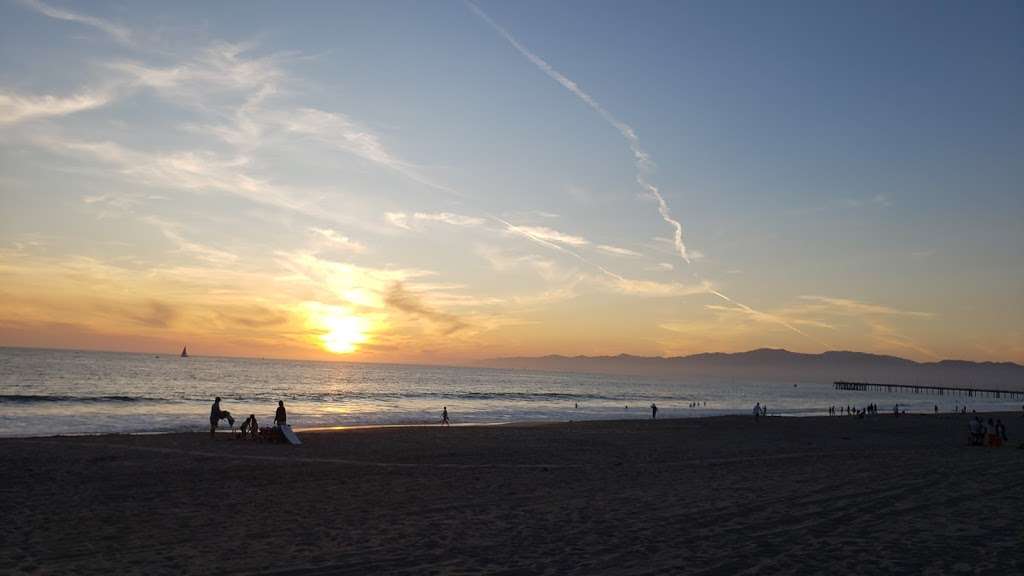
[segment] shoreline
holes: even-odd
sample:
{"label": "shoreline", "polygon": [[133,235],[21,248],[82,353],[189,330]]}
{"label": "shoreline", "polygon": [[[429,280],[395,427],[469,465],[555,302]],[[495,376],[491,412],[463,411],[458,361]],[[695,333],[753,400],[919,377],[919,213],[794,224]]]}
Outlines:
{"label": "shoreline", "polygon": [[[522,427],[599,424],[619,424],[649,422],[653,419],[639,418],[596,418],[573,420],[550,419],[466,422],[453,423],[446,427],[455,428],[502,427]],[[208,430],[197,424],[195,429],[143,431],[62,433],[42,435],[0,436],[0,441],[9,440],[60,438],[81,438],[130,436],[165,436],[199,434],[208,435]],[[387,429],[419,429],[446,428],[439,423],[410,423],[370,423],[362,424],[292,427],[296,433],[321,433]],[[967,419],[975,416],[1012,419],[1024,417],[1019,411],[986,411],[982,412],[954,413],[950,412],[901,414],[899,418],[917,418],[928,417],[961,418]],[[713,414],[679,417],[660,417],[655,422],[665,422],[726,419],[753,420],[750,414]],[[761,417],[762,419],[837,420],[857,420],[857,416],[844,414],[835,416],[819,414],[776,414]],[[896,418],[892,413],[882,413],[864,416],[865,420]],[[220,437],[238,431],[218,428],[217,433]]]}

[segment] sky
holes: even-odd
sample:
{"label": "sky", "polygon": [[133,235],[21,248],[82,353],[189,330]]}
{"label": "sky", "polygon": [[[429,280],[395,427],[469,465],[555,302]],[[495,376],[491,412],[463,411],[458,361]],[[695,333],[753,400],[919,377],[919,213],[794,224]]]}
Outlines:
{"label": "sky", "polygon": [[929,361],[945,358],[1024,362],[1024,7],[1015,2],[308,2],[87,2],[0,0],[0,345],[170,353],[187,344],[192,354],[386,362],[456,363],[497,356],[603,354],[674,355],[771,347],[806,352],[857,350]]}

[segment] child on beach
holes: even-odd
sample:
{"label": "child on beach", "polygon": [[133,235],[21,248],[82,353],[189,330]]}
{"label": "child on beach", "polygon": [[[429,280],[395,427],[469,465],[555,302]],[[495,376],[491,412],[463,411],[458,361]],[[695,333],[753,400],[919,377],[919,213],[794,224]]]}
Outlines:
{"label": "child on beach", "polygon": [[254,414],[251,414],[242,424],[240,428],[240,438],[244,438],[248,437],[254,440],[258,438],[259,430],[257,420]]}

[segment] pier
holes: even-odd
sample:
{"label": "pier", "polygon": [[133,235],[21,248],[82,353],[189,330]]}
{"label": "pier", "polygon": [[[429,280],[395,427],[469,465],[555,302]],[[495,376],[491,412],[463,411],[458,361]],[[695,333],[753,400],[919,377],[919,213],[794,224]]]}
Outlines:
{"label": "pier", "polygon": [[835,381],[834,390],[855,391],[904,392],[917,393],[930,393],[942,396],[949,395],[973,397],[989,397],[1003,399],[1024,399],[1024,390],[1015,391],[1009,390],[949,387],[876,383]]}

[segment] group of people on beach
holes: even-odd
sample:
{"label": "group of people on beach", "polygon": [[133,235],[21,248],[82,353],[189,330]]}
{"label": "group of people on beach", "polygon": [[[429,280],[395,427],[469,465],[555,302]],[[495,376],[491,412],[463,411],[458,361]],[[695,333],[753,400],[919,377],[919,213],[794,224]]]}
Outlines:
{"label": "group of people on beach", "polygon": [[[258,439],[262,437],[273,437],[280,426],[287,424],[287,413],[283,401],[279,401],[275,414],[273,428],[260,428],[255,414],[251,414],[243,422],[240,428],[240,438]],[[233,430],[235,420],[229,411],[220,409],[221,397],[216,397],[211,407],[210,416],[210,437],[214,437],[220,421],[227,420],[229,427]]]}
{"label": "group of people on beach", "polygon": [[[878,405],[871,403],[859,410],[856,406],[851,406],[847,405],[845,408],[845,414],[848,415],[858,416],[878,414]],[[842,415],[843,413],[843,407],[837,407],[833,404],[829,409],[829,416]]]}
{"label": "group of people on beach", "polygon": [[[879,411],[877,404],[872,403],[860,409],[855,406],[846,405],[845,410],[845,415],[850,416],[854,416],[862,418],[868,415],[877,415]],[[844,414],[844,410],[842,406],[831,405],[828,410],[829,416],[840,416]],[[893,409],[893,415],[897,417],[908,414],[905,408],[901,409],[899,404],[894,404]],[[936,405],[935,411],[938,412]]]}
{"label": "group of people on beach", "polygon": [[1006,429],[1000,418],[995,420],[989,417],[986,424],[980,416],[976,416],[969,422],[969,445],[978,446],[1001,447],[1003,443],[1008,441]]}

